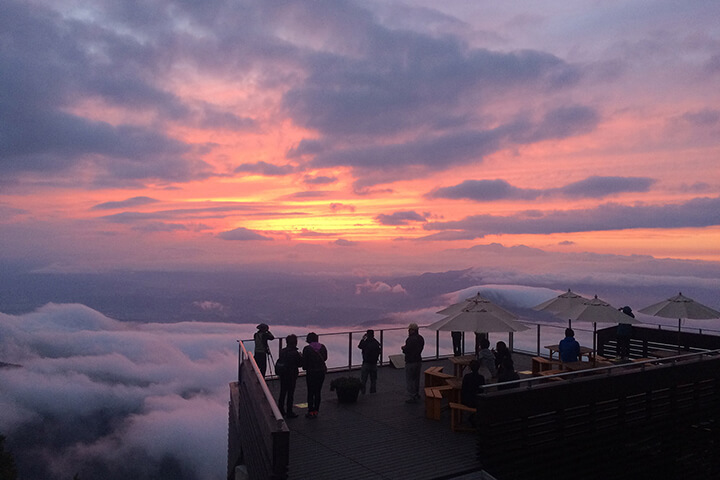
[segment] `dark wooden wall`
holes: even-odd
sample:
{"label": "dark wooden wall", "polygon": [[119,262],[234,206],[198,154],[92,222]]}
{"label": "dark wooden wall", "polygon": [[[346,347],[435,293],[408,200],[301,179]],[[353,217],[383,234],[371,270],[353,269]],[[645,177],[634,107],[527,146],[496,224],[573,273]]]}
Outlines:
{"label": "dark wooden wall", "polygon": [[478,396],[478,459],[487,471],[500,480],[553,479],[646,479],[720,478],[718,413],[720,409],[720,357],[716,356],[699,360],[649,366],[644,369],[630,368],[620,373],[594,375],[509,391],[488,393]]}
{"label": "dark wooden wall", "polygon": [[[658,350],[670,352],[677,351],[683,352],[705,350],[713,350],[720,349],[720,336],[687,332],[679,332],[675,330],[633,326],[633,333],[631,341],[630,358],[639,358],[651,356],[650,352]],[[598,354],[607,357],[615,357],[617,352],[616,339],[616,326],[612,327],[597,330],[597,344]]]}

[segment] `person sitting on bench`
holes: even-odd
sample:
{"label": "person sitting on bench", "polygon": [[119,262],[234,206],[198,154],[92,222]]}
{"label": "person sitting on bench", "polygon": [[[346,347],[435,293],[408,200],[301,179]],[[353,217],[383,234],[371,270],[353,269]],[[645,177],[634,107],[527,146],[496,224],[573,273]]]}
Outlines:
{"label": "person sitting on bench", "polygon": [[483,387],[485,384],[485,379],[483,375],[479,373],[480,363],[477,359],[472,359],[469,364],[470,372],[464,375],[461,390],[461,403],[472,408],[477,408],[476,395],[482,392]]}
{"label": "person sitting on bench", "polygon": [[570,328],[566,328],[565,333],[565,338],[560,341],[558,349],[559,357],[562,362],[576,362],[580,360],[580,345],[574,337],[574,331]]}

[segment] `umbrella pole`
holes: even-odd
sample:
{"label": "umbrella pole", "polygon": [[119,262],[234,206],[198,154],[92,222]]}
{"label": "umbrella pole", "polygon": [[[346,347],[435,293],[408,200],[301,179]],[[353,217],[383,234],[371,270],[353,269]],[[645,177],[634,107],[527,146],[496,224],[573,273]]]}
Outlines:
{"label": "umbrella pole", "polygon": [[678,341],[677,339],[678,347],[678,354],[682,353],[681,352],[681,323],[682,319],[680,317],[678,320]]}
{"label": "umbrella pole", "polygon": [[593,364],[595,367],[596,363],[597,348],[596,331],[596,327],[597,323],[593,321]]}

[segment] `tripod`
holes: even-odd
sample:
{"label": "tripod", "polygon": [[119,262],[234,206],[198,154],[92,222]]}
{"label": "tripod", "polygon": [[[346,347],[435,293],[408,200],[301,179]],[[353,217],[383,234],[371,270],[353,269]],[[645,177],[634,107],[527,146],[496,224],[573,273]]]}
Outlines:
{"label": "tripod", "polygon": [[268,369],[270,376],[274,375],[274,366],[275,362],[272,354],[269,348],[267,350],[267,356],[269,357],[270,361],[268,365]]}

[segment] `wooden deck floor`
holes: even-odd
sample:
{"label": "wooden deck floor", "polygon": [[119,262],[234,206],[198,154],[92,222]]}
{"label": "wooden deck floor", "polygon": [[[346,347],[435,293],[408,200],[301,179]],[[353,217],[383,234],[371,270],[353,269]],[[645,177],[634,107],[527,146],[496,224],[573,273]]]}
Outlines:
{"label": "wooden deck floor", "polygon": [[[361,395],[355,404],[339,404],[334,392],[329,391],[330,381],[335,377],[349,375],[347,371],[328,374],[322,391],[322,401],[318,418],[308,419],[304,417],[306,409],[297,407],[298,418],[286,420],[290,430],[290,448],[289,479],[294,480],[353,479],[391,479],[396,480],[449,479],[466,480],[491,478],[480,472],[476,456],[475,434],[451,432],[449,411],[444,410],[440,421],[425,418],[424,398],[416,404],[406,404],[404,370],[389,366],[378,369],[378,393]],[[295,397],[295,404],[306,403],[306,380],[302,376],[298,381]],[[530,356],[514,353],[517,371],[529,370]],[[452,373],[452,365],[448,359],[424,362],[423,369],[435,365],[443,366],[445,372]],[[269,379],[268,386],[276,399],[279,393],[279,381]],[[359,369],[349,374],[359,376]]]}

